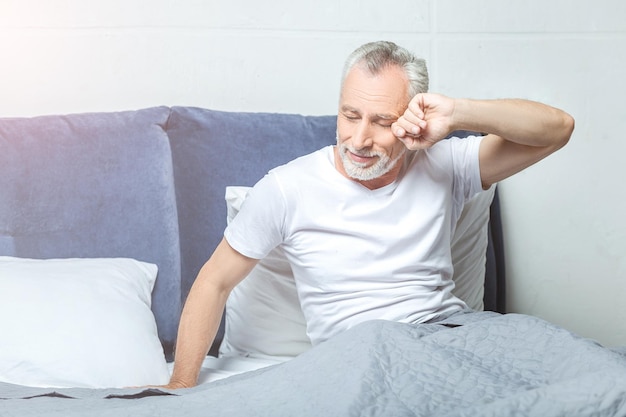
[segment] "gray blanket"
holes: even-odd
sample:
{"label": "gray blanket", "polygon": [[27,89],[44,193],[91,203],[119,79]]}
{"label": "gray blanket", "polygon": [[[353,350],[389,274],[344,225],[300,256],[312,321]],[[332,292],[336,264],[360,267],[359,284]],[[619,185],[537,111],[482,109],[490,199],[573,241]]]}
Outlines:
{"label": "gray blanket", "polygon": [[542,320],[524,315],[485,313],[472,313],[454,317],[441,324],[411,325],[380,321],[365,323],[330,340],[289,362],[189,389],[174,391],[154,389],[100,390],[29,388],[0,383],[0,416],[7,416],[209,416],[514,416],[626,416],[626,357]]}

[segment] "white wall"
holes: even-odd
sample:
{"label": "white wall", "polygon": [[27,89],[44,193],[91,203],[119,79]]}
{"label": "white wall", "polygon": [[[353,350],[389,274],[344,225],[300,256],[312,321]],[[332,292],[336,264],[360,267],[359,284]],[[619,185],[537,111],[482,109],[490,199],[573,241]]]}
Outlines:
{"label": "white wall", "polygon": [[520,97],[544,101],[573,113],[578,123],[570,144],[562,151],[501,185],[507,246],[510,311],[535,314],[608,345],[626,344],[626,211],[625,178],[626,86],[626,2],[611,0],[401,0],[384,3],[373,0],[259,1],[249,0],[0,0],[0,116],[27,116],[51,113],[124,110],[160,105],[190,105],[216,109],[321,114],[335,113],[340,68],[347,53],[365,41],[388,38],[412,49],[428,60],[431,72],[431,90],[451,95],[487,98]]}

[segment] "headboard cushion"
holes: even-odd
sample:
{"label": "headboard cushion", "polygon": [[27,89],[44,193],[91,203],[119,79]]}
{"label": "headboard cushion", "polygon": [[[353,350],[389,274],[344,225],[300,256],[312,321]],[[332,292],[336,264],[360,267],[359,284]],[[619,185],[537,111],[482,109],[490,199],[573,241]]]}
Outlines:
{"label": "headboard cushion", "polygon": [[0,206],[0,254],[27,258],[128,257],[157,264],[159,270],[153,297],[154,312],[159,326],[159,334],[167,355],[171,355],[180,312],[180,267],[177,214],[169,143],[164,129],[169,113],[166,106],[135,111],[111,113],[97,113],[5,119],[0,120],[0,188],[4,200]]}
{"label": "headboard cushion", "polygon": [[225,186],[238,185],[252,186],[266,174],[270,169],[335,142],[336,116],[306,116],[286,114],[229,112],[187,107],[173,107],[167,128],[171,142],[180,224],[182,263],[183,300],[201,267],[221,240],[226,224],[226,206],[224,200]]}

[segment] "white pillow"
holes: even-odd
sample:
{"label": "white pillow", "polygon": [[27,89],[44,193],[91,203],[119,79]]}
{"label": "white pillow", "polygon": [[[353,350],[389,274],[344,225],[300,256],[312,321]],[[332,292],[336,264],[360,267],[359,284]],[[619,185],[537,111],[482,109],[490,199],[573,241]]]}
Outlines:
{"label": "white pillow", "polygon": [[40,260],[1,256],[0,261],[0,316],[3,324],[0,333],[0,381],[16,384],[41,387],[67,387],[110,388],[168,383],[169,374],[162,347],[158,339],[156,323],[151,308],[151,292],[156,279],[157,269],[156,265],[125,258],[103,259],[58,259]]}
{"label": "white pillow", "polygon": [[496,185],[493,185],[490,189],[480,193],[471,198],[465,205],[457,224],[451,243],[451,253],[454,270],[453,277],[455,284],[453,294],[463,300],[473,310],[480,311],[484,310],[484,303],[483,299],[486,268],[486,252],[488,244],[488,225],[490,217],[489,209],[495,194]]}
{"label": "white pillow", "polygon": [[[235,287],[227,300],[225,316],[225,334],[219,350],[219,357],[241,356],[277,360],[286,360],[308,350],[312,345],[306,333],[306,324],[297,295],[292,270],[281,249],[276,248],[260,261],[244,280]],[[238,212],[251,187],[226,187],[226,194],[228,222],[232,220]]]}
{"label": "white pillow", "polygon": [[[282,251],[278,247],[260,261],[247,277],[235,287],[228,299],[226,307],[225,332],[219,352],[220,356],[244,356],[285,360],[298,355],[311,347],[306,331],[306,323],[301,310],[291,269]],[[452,257],[454,269],[455,295],[465,301],[470,308],[479,311],[483,310],[483,301],[489,214],[489,207],[493,199],[496,186],[489,190],[478,194],[466,203],[456,227],[452,242]],[[228,223],[234,218],[251,188],[232,186],[226,188]]]}

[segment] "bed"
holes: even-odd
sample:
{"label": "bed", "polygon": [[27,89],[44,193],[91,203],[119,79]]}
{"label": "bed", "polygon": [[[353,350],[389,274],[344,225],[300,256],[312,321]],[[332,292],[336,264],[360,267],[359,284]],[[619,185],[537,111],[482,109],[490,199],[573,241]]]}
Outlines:
{"label": "bed", "polygon": [[626,416],[626,349],[610,349],[536,317],[506,313],[504,254],[497,187],[468,202],[456,228],[452,246],[457,294],[476,311],[435,324],[409,325],[378,320],[364,323],[314,347],[308,342],[289,267],[279,251],[271,252],[235,290],[228,301],[220,334],[205,360],[198,387],[174,391],[157,387],[169,378],[180,308],[200,267],[219,240],[227,222],[235,216],[250,187],[270,168],[334,141],[334,117],[227,112],[187,107],[159,107],[129,111],[0,119],[0,347],[0,416],[168,416],[172,415],[277,416],[491,416],[514,415],[553,416]]}

